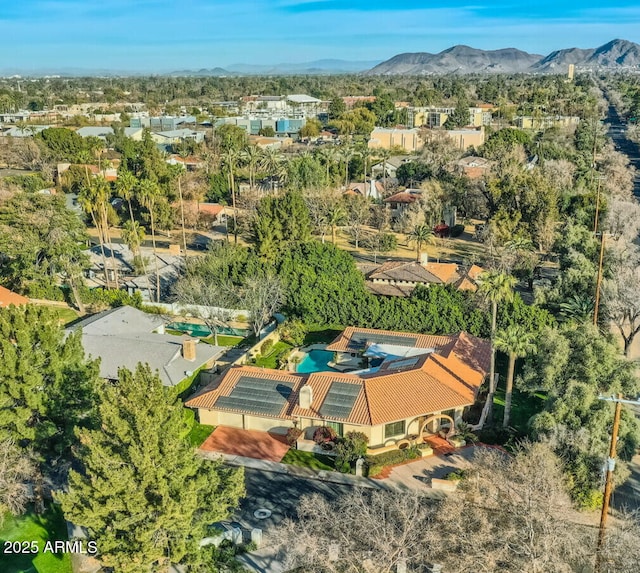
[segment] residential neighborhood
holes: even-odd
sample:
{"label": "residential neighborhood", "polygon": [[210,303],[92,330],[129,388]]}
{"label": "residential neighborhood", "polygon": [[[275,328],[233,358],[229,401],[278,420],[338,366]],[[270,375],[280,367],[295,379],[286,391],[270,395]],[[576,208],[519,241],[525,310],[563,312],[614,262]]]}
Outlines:
{"label": "residential neighborhood", "polygon": [[640,178],[640,45],[610,38],[636,34],[633,10],[614,4],[596,32],[590,7],[549,16],[541,4],[522,14],[503,2],[491,7],[368,5],[320,3],[212,5],[196,0],[186,10],[157,3],[42,3],[26,0],[19,10],[0,10],[0,43],[8,61],[0,63],[0,573],[637,573],[640,560]]}

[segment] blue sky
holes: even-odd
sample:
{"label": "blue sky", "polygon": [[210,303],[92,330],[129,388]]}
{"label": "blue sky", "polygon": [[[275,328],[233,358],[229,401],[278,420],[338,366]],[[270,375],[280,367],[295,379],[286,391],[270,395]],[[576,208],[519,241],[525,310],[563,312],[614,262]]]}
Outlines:
{"label": "blue sky", "polygon": [[158,72],[171,70],[208,68],[239,63],[262,64],[285,62],[295,63],[327,58],[355,60],[384,60],[398,53],[419,51],[438,52],[457,43],[485,49],[512,47],[542,54],[565,47],[595,47],[617,37],[640,42],[640,4],[637,0],[583,1],[521,0],[498,0],[485,4],[469,0],[420,1],[416,0],[262,0],[0,0],[0,69],[21,69],[26,70],[76,67]]}

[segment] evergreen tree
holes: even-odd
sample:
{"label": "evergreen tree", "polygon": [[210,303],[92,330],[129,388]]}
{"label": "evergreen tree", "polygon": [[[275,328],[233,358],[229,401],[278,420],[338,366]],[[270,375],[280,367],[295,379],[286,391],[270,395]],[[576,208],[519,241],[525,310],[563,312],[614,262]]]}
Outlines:
{"label": "evergreen tree", "polygon": [[99,546],[101,562],[121,573],[148,571],[168,571],[171,563],[197,562],[201,554],[197,543],[207,535],[208,526],[227,517],[244,493],[243,470],[223,468],[220,463],[203,460],[197,457],[185,438],[187,429],[180,402],[162,387],[159,377],[146,366],[139,365],[135,373],[122,368],[117,385],[103,385],[99,392],[100,430],[85,430],[78,433],[83,446],[80,456],[82,471],[70,473],[69,493],[60,495],[65,516],[76,524],[86,527]]}
{"label": "evergreen tree", "polygon": [[0,310],[0,439],[8,438],[25,447],[32,446],[41,457],[64,454],[75,441],[74,427],[90,424],[91,418],[92,388],[98,376],[97,362],[86,361],[81,344],[80,333],[74,333],[65,338],[58,324],[57,316],[46,308],[29,305],[21,308],[12,307]]}

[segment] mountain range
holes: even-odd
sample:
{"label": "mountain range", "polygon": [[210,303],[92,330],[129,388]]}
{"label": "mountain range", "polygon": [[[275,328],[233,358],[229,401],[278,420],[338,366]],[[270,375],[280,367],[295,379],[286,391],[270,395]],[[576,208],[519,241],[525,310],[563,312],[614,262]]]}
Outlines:
{"label": "mountain range", "polygon": [[482,73],[566,73],[570,64],[574,64],[577,69],[634,69],[640,72],[640,45],[626,40],[615,39],[597,48],[589,49],[572,48],[555,51],[546,56],[532,54],[513,48],[488,51],[477,49],[462,45],[454,46],[436,54],[423,52],[399,54],[375,66],[366,73],[370,75],[420,75],[454,73],[459,74]]}
{"label": "mountain range", "polygon": [[436,54],[424,52],[398,54],[385,61],[352,61],[337,59],[324,59],[302,63],[283,63],[270,65],[234,64],[223,67],[204,68],[198,70],[186,69],[169,72],[134,72],[121,70],[66,68],[58,69],[24,70],[9,68],[0,69],[0,76],[25,75],[30,77],[59,75],[64,77],[79,76],[139,76],[153,74],[176,76],[204,77],[208,76],[285,75],[318,75],[341,74],[402,75],[514,73],[566,73],[570,64],[574,64],[576,69],[607,70],[631,70],[640,71],[640,45],[626,40],[615,39],[599,47],[590,49],[570,48],[553,51],[547,55],[532,54],[515,48],[492,50],[482,50],[463,45],[456,45]]}

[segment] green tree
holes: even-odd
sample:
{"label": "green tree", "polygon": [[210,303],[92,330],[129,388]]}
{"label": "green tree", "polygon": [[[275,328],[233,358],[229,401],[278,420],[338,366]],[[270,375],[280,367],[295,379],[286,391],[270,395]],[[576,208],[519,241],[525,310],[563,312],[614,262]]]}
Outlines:
{"label": "green tree", "polygon": [[49,309],[32,305],[0,309],[0,439],[12,439],[23,447],[32,447],[42,461],[69,455],[71,446],[75,443],[74,433],[75,427],[83,427],[92,422],[92,405],[93,391],[98,375],[98,363],[85,359],[79,331],[65,337],[60,327],[57,315]]}
{"label": "green tree", "polygon": [[514,289],[516,282],[515,277],[499,271],[489,271],[482,274],[479,278],[479,283],[478,294],[491,304],[491,344],[492,342],[489,381],[489,394],[487,398],[489,405],[488,416],[488,420],[491,421],[493,398],[495,391],[495,345],[494,341],[496,333],[498,305],[499,303],[511,301],[514,297]]}
{"label": "green tree", "polygon": [[151,227],[152,241],[155,269],[156,281],[156,302],[160,302],[160,279],[155,236],[155,208],[157,203],[161,196],[161,191],[157,183],[148,179],[143,179],[138,184],[137,195],[141,204],[149,211]]}
{"label": "green tree", "polygon": [[435,243],[435,236],[431,227],[425,224],[421,224],[414,227],[407,236],[407,243],[415,243],[416,247],[416,261],[420,261],[422,252],[423,245]]}
{"label": "green tree", "polygon": [[76,213],[69,210],[60,196],[32,195],[19,193],[0,201],[0,270],[0,281],[12,288],[29,293],[36,298],[42,295],[42,291],[49,293],[56,284],[59,272],[66,273],[68,261],[76,264],[80,273],[88,267],[88,260],[82,253],[85,247],[87,239],[85,226]]}
{"label": "green tree", "polygon": [[504,428],[508,428],[510,419],[515,369],[515,365],[517,358],[522,358],[533,352],[535,348],[533,341],[533,334],[519,325],[511,325],[505,329],[497,331],[494,338],[494,345],[497,349],[507,353],[509,359],[505,395],[505,405],[503,423]]}
{"label": "green tree", "polygon": [[467,126],[470,122],[470,118],[468,102],[463,99],[459,99],[453,112],[447,119],[444,125],[444,129],[451,130],[458,129]]}
{"label": "green tree", "polygon": [[317,137],[320,133],[322,129],[322,125],[318,119],[314,118],[309,118],[301,129],[299,133],[301,137],[306,138]]}
{"label": "green tree", "polygon": [[347,109],[344,101],[341,97],[336,97],[331,100],[328,109],[329,119],[333,120],[337,119],[345,113]]}
{"label": "green tree", "polygon": [[207,536],[210,525],[227,517],[244,493],[243,470],[224,468],[221,463],[200,459],[184,438],[188,431],[180,402],[162,386],[159,377],[146,366],[139,365],[135,373],[120,369],[118,384],[99,387],[99,430],[84,430],[79,433],[82,448],[79,458],[82,471],[71,471],[69,478],[69,493],[58,495],[66,518],[87,528],[100,549],[100,557],[104,564],[124,573],[143,571],[167,571],[170,565],[192,560],[198,561],[199,541]]}

